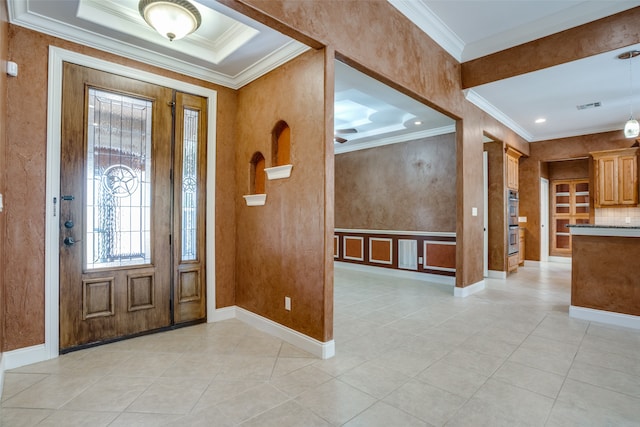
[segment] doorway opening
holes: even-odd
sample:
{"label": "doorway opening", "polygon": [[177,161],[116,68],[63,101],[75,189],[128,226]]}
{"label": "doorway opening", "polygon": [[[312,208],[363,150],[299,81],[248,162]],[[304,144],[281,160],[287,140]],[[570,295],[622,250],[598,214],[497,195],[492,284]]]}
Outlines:
{"label": "doorway opening", "polygon": [[336,59],[335,64],[334,134],[335,170],[335,213],[334,258],[340,267],[405,276],[454,286],[456,270],[456,211],[457,201],[456,178],[456,123],[454,119]]}

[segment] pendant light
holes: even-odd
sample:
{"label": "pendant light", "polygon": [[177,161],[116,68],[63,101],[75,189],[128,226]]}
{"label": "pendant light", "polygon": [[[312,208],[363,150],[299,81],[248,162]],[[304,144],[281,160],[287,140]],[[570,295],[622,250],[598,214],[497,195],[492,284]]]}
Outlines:
{"label": "pendant light", "polygon": [[630,101],[630,116],[629,120],[625,123],[624,130],[624,134],[626,138],[637,138],[640,134],[640,125],[638,121],[633,118],[633,82],[632,63],[632,59],[639,55],[640,55],[640,51],[636,50],[632,50],[627,52],[623,53],[618,56],[618,59],[624,59],[629,60],[630,78],[630,92],[629,92],[631,100]]}
{"label": "pendant light", "polygon": [[139,11],[144,20],[160,34],[171,41],[180,39],[194,32],[201,25],[201,16],[197,8],[187,0],[140,0],[138,6]]}

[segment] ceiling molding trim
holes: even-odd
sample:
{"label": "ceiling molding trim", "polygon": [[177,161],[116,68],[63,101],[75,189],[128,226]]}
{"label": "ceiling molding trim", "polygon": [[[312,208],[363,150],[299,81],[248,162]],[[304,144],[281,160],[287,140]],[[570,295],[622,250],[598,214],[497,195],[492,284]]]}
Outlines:
{"label": "ceiling molding trim", "polygon": [[518,134],[528,142],[533,141],[533,136],[516,122],[481,96],[478,93],[471,89],[467,89],[463,91],[466,99],[473,104]]}
{"label": "ceiling molding trim", "polygon": [[155,29],[143,21],[138,11],[132,11],[114,3],[101,0],[85,0],[79,2],[76,16],[86,21],[113,28],[120,28],[122,32],[134,37],[140,38],[152,43],[162,40],[166,48],[179,52],[188,50],[192,56],[199,57],[217,65],[234,52],[261,32],[241,22],[236,21],[220,36],[212,40],[197,32],[179,43],[168,42],[162,38]]}
{"label": "ceiling molding trim", "polygon": [[218,64],[221,62],[260,33],[257,29],[248,26],[242,23],[238,22],[214,42],[214,49],[216,53],[215,58],[215,63]]}
{"label": "ceiling molding trim", "polygon": [[238,89],[271,71],[286,63],[305,52],[311,49],[310,47],[294,40],[292,40],[261,59],[234,76],[234,89]]}
{"label": "ceiling molding trim", "polygon": [[456,129],[455,124],[438,128],[429,129],[417,132],[384,138],[379,139],[371,142],[354,142],[353,145],[334,144],[334,153],[339,154],[377,147],[399,143],[407,142],[446,134],[455,133]]}
{"label": "ceiling molding trim", "polygon": [[[161,54],[137,47],[131,44],[113,39],[63,24],[36,14],[27,12],[9,18],[12,24],[76,43],[158,67],[235,89],[237,85],[234,79],[222,74]],[[9,2],[14,5],[19,2]]]}
{"label": "ceiling molding trim", "polygon": [[93,48],[182,74],[233,89],[238,89],[257,78],[269,72],[306,51],[310,48],[296,41],[289,42],[268,56],[257,61],[233,77],[199,66],[194,65],[167,55],[162,54],[138,47],[132,44],[117,40],[75,27],[70,26],[31,12],[27,10],[27,2],[9,1],[8,6],[10,23],[19,26]]}
{"label": "ceiling molding trim", "polygon": [[459,62],[462,62],[461,58],[466,44],[421,0],[388,0],[388,2],[422,30],[426,34],[436,42]]}

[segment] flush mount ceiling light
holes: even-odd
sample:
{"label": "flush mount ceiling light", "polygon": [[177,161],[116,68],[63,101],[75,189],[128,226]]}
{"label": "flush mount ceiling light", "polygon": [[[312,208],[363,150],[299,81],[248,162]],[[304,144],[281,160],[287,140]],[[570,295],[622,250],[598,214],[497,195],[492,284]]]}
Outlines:
{"label": "flush mount ceiling light", "polygon": [[164,37],[171,41],[180,39],[194,32],[201,25],[201,16],[197,8],[187,0],[140,0],[138,6],[140,14],[148,24]]}
{"label": "flush mount ceiling light", "polygon": [[627,52],[623,53],[618,56],[618,59],[629,60],[630,78],[630,116],[629,120],[625,123],[624,130],[624,134],[626,138],[634,138],[640,136],[640,125],[638,121],[633,118],[633,96],[632,94],[633,86],[632,59],[639,55],[640,55],[640,51],[632,50]]}

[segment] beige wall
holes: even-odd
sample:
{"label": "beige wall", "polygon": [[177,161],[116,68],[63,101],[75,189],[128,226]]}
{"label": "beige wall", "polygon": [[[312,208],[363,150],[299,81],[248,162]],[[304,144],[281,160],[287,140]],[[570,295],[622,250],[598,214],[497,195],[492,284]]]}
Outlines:
{"label": "beige wall", "polygon": [[[324,226],[328,216],[333,223],[333,203],[327,202],[326,184],[328,177],[333,176],[333,163],[324,163],[325,152],[330,149],[331,138],[325,129],[325,99],[333,99],[325,87],[325,52],[312,50],[240,89],[238,97],[238,130],[236,144],[236,164],[238,187],[236,193],[237,215],[237,237],[236,302],[239,306],[322,341],[332,339],[333,266],[326,263],[327,234]],[[250,162],[257,150],[262,153],[267,167],[275,166],[271,148],[273,127],[283,119],[291,129],[290,157],[293,168],[290,178],[266,182],[266,205],[256,207],[247,207],[241,195],[249,194]],[[284,305],[285,296],[291,297],[292,311],[286,311]]]}
{"label": "beige wall", "polygon": [[7,129],[6,164],[5,201],[6,209],[0,216],[6,220],[6,239],[2,239],[11,250],[4,253],[3,264],[5,308],[4,319],[6,333],[4,351],[44,343],[44,265],[46,133],[47,79],[48,46],[51,45],[210,88],[218,91],[216,175],[216,302],[219,307],[234,305],[235,257],[235,178],[233,166],[234,158],[236,93],[232,90],[102,52],[19,27],[9,25],[9,58],[19,64],[20,75],[7,81],[7,112],[0,117],[8,117]]}
{"label": "beige wall", "polygon": [[336,155],[335,164],[335,228],[422,231],[456,232],[456,144],[455,133]]}
{"label": "beige wall", "polygon": [[520,164],[519,186],[520,190],[520,202],[519,207],[520,215],[527,217],[526,230],[526,260],[540,260],[540,176],[546,176],[550,178],[554,167],[549,162],[577,159],[587,157],[589,152],[603,150],[630,147],[634,142],[633,140],[625,139],[621,130],[538,142],[530,144],[530,157],[521,159]]}

